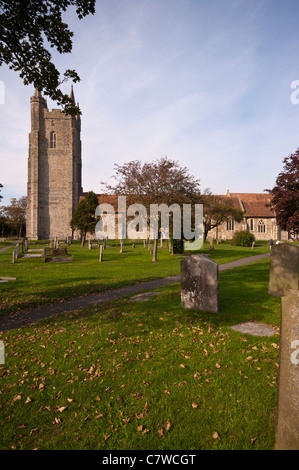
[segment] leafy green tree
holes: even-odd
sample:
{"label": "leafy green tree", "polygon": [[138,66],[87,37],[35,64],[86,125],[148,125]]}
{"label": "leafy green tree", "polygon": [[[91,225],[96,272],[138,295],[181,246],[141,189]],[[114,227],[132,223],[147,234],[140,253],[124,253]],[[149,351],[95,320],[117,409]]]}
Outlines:
{"label": "leafy green tree", "polygon": [[20,199],[15,198],[11,198],[9,206],[3,206],[1,211],[3,216],[6,218],[6,222],[16,234],[19,238],[21,237],[25,227],[26,219],[27,197],[23,195]]}
{"label": "leafy green tree", "polygon": [[81,242],[81,246],[84,247],[85,242],[87,233],[93,233],[95,230],[95,226],[98,220],[95,215],[95,211],[98,204],[98,200],[96,195],[93,191],[89,191],[85,198],[80,201],[76,210],[73,215],[71,222],[71,227],[73,231],[76,230],[80,231],[82,239]]}
{"label": "leafy green tree", "polygon": [[207,190],[205,195],[204,195],[202,200],[204,209],[204,218],[203,222],[204,226],[204,241],[205,241],[209,231],[214,228],[216,228],[225,222],[231,219],[237,222],[241,222],[244,217],[243,210],[233,207],[230,202],[225,199],[218,196],[213,195]]}
{"label": "leafy green tree", "polygon": [[53,62],[49,48],[56,48],[59,54],[71,53],[73,33],[62,19],[62,14],[71,6],[75,6],[77,15],[80,20],[89,14],[95,14],[95,0],[32,0],[28,1],[20,0],[0,0],[0,67],[4,62],[13,70],[18,72],[25,85],[32,84],[46,95],[64,107],[64,112],[76,114],[80,111],[65,93],[58,88],[60,84],[68,79],[72,79],[74,83],[81,80],[75,70],[66,70],[61,78],[60,73]]}

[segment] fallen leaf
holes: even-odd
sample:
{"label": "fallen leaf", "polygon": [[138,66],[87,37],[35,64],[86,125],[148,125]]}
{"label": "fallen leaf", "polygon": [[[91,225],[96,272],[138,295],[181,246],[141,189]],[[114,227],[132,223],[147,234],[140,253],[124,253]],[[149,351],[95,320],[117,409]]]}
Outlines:
{"label": "fallen leaf", "polygon": [[27,404],[31,402],[32,400],[31,401],[30,397],[27,397],[25,404]]}
{"label": "fallen leaf", "polygon": [[219,432],[214,431],[212,436],[214,440],[219,439],[220,439],[220,437],[218,433]]}
{"label": "fallen leaf", "polygon": [[164,422],[164,428],[168,431],[170,428],[172,424],[168,419],[165,424]]}
{"label": "fallen leaf", "polygon": [[192,406],[193,408],[197,408],[198,406],[198,404],[194,402],[192,402]]}
{"label": "fallen leaf", "polygon": [[17,395],[13,398],[12,403],[17,402],[15,401],[21,400],[21,395],[19,395],[21,394]]}
{"label": "fallen leaf", "polygon": [[58,405],[57,410],[57,411],[62,412],[66,409],[67,409],[67,406],[63,406],[59,407]]}
{"label": "fallen leaf", "polygon": [[37,428],[35,428],[30,431],[30,436],[39,429]]}

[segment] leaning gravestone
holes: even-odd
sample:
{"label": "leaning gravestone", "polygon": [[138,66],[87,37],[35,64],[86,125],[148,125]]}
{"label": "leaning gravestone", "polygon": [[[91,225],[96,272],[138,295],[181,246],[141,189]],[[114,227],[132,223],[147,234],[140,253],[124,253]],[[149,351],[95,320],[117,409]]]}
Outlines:
{"label": "leaning gravestone", "polygon": [[275,450],[299,450],[299,353],[299,290],[291,290],[288,294],[281,299],[281,325],[280,348],[279,371],[278,392],[277,415],[276,440],[275,445]]}
{"label": "leaning gravestone", "polygon": [[274,245],[271,250],[270,263],[269,288],[268,291],[269,295],[280,297],[286,295],[288,291],[292,289],[296,290],[299,289],[299,245],[282,244]]}
{"label": "leaning gravestone", "polygon": [[204,311],[217,313],[219,309],[219,281],[218,264],[214,261],[204,256],[196,254],[181,260],[181,304],[182,308],[193,309]]}

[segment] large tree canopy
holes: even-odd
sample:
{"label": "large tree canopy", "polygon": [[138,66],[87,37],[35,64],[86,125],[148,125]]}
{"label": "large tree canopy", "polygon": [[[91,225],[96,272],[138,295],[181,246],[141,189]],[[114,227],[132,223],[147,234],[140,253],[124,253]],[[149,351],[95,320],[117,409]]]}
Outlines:
{"label": "large tree canopy", "polygon": [[288,230],[294,233],[299,233],[299,148],[296,152],[283,159],[284,166],[283,169],[276,178],[276,184],[272,190],[266,190],[272,195],[271,204],[275,211],[278,225],[283,229]]}
{"label": "large tree canopy", "polygon": [[62,82],[70,78],[75,82],[81,81],[75,70],[66,70],[62,77],[53,62],[49,48],[55,48],[61,54],[72,52],[72,40],[73,34],[62,18],[62,14],[71,6],[75,6],[77,15],[79,19],[95,12],[95,0],[0,0],[0,66],[5,62],[12,70],[17,71],[25,84],[32,84],[46,95],[63,107],[67,113],[79,113],[78,109],[67,94],[63,94],[59,87]]}
{"label": "large tree canopy", "polygon": [[138,201],[148,208],[152,204],[159,204],[164,203],[170,205],[174,203],[180,204],[193,202],[198,199],[200,192],[200,184],[198,179],[194,178],[186,167],[181,167],[177,161],[173,161],[165,156],[155,161],[142,163],[138,160],[131,161],[122,165],[115,164],[115,173],[112,177],[118,181],[115,186],[104,183],[105,190],[111,193],[129,196],[138,196]]}
{"label": "large tree canopy", "polygon": [[[131,161],[122,165],[115,164],[115,172],[114,177],[118,183],[115,186],[103,183],[106,191],[118,195],[126,195],[129,203],[135,202],[143,205],[150,214],[150,206],[155,204],[159,206],[163,204],[170,206],[177,203],[180,207],[184,204],[193,204],[199,202],[200,192],[200,187],[199,180],[192,175],[186,167],[181,167],[177,161],[163,157],[155,161],[144,163],[138,160]],[[157,236],[155,236],[154,243],[153,261],[157,260]]]}

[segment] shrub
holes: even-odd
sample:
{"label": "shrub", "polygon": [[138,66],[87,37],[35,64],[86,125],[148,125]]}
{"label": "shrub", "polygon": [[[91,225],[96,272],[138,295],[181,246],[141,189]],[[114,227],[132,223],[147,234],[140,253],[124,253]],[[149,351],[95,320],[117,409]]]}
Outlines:
{"label": "shrub", "polygon": [[240,246],[247,247],[252,246],[252,244],[255,240],[255,238],[253,234],[247,231],[237,231],[239,232],[235,232],[235,233],[232,240],[232,244],[236,246]]}

